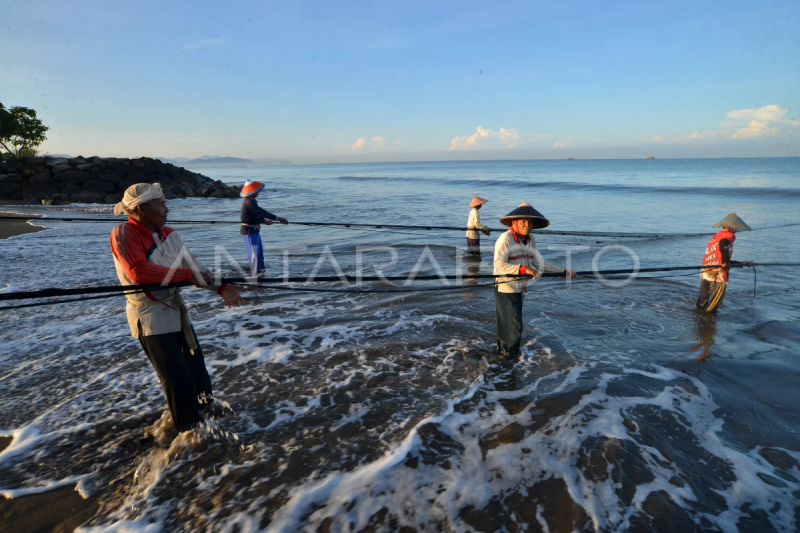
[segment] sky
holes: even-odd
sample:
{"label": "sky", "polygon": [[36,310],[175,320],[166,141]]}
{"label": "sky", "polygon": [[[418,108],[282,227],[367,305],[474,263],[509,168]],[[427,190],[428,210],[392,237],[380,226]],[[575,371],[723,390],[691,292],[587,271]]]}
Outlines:
{"label": "sky", "polygon": [[243,1],[219,2],[29,0],[4,4],[0,25],[0,103],[33,108],[50,129],[43,152],[77,155],[175,157],[223,156],[289,159],[298,163],[480,159],[673,157],[800,156],[800,4],[797,0],[727,1],[471,1]]}

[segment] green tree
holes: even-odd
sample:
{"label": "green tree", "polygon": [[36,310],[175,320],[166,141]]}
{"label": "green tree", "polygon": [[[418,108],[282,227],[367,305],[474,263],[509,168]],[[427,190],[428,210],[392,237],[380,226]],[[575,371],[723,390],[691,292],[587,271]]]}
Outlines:
{"label": "green tree", "polygon": [[17,106],[8,109],[0,102],[0,144],[13,158],[19,160],[24,154],[35,153],[36,149],[46,138],[46,133],[49,128],[43,125],[42,121],[38,118],[35,110],[29,108]]}

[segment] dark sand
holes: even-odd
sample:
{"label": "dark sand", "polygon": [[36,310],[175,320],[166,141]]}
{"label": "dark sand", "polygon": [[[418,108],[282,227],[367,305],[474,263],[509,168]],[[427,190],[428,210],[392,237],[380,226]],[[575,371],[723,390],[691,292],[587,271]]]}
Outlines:
{"label": "dark sand", "polygon": [[[46,492],[12,499],[0,498],[0,533],[57,532],[71,532],[94,516],[98,507],[96,498],[83,499],[75,489],[75,485],[69,485]],[[12,440],[10,437],[0,437],[0,453],[9,446]]]}
{"label": "dark sand", "polygon": [[92,518],[97,511],[98,504],[95,498],[83,499],[76,490],[74,486],[70,485],[58,488],[47,492],[11,499],[0,498],[0,532],[5,533],[51,532],[71,532]]}
{"label": "dark sand", "polygon": [[[44,228],[33,226],[22,220],[18,221],[0,220],[0,239],[5,239],[13,236],[42,231]],[[11,216],[20,216],[14,213],[6,213],[0,212],[0,215]],[[38,216],[29,216],[29,218],[42,218]]]}

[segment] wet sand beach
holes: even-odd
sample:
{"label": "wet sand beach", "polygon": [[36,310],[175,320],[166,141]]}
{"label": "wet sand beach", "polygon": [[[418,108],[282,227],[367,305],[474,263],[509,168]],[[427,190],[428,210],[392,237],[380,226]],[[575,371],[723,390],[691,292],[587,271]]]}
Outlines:
{"label": "wet sand beach", "polygon": [[[42,231],[44,228],[34,226],[22,220],[18,221],[0,220],[0,239],[6,239],[13,236]],[[14,213],[0,212],[0,215],[7,216],[18,216]],[[31,218],[42,218],[38,216],[31,216]]]}
{"label": "wet sand beach", "polygon": [[[95,514],[98,506],[96,498],[84,499],[75,489],[74,484],[60,487],[50,491],[11,499],[6,497],[0,498],[0,532],[22,532],[39,531],[70,532],[86,522]],[[12,443],[12,438],[0,436],[0,454]]]}
{"label": "wet sand beach", "polygon": [[[549,219],[553,231],[633,232],[637,237],[541,234],[535,238],[543,256],[555,266],[566,265],[566,251],[575,270],[631,268],[634,256],[646,267],[693,265],[701,259],[719,218],[734,211],[755,229],[737,236],[734,259],[758,263],[758,286],[750,268],[733,271],[723,304],[711,319],[694,311],[700,281],[697,272],[641,276],[624,286],[587,278],[570,282],[548,278],[531,284],[523,307],[523,351],[517,360],[497,359],[494,286],[480,282],[442,291],[443,282],[418,282],[393,289],[437,289],[429,292],[387,293],[384,283],[364,283],[361,292],[316,292],[356,288],[319,282],[295,286],[312,292],[251,288],[242,308],[227,308],[213,290],[188,289],[182,292],[201,344],[216,399],[229,407],[196,432],[170,440],[163,387],[137,339],[130,335],[124,296],[3,311],[0,323],[0,433],[21,438],[0,454],[0,532],[73,527],[81,523],[110,531],[616,531],[620,532],[795,531],[800,520],[800,395],[800,307],[796,267],[767,266],[799,261],[798,213],[800,160],[664,160],[652,161],[535,161],[431,163],[211,169],[210,176],[233,183],[255,178],[270,183],[258,205],[291,222],[262,228],[269,276],[295,275],[384,274],[492,273],[496,233],[481,239],[482,257],[462,261],[464,232],[359,230],[322,226],[304,227],[290,221],[326,221],[373,224],[390,220],[444,227],[465,224],[473,195],[488,197],[481,223],[500,228],[499,219],[527,199]],[[115,222],[65,222],[55,218],[110,217],[109,204],[4,209],[54,217],[39,222],[52,230],[0,242],[0,281],[10,291],[30,291],[48,287],[104,286],[119,283],[108,244]],[[197,259],[231,277],[249,259],[237,225],[240,200],[188,198],[168,201],[170,220],[234,220],[234,224],[175,224],[180,236]]]}
{"label": "wet sand beach", "polygon": [[65,486],[43,493],[19,497],[12,499],[0,498],[0,532],[7,533],[17,533],[37,531],[71,532],[88,521],[96,513],[98,505],[96,498],[91,498],[84,500],[76,490],[74,485]]}

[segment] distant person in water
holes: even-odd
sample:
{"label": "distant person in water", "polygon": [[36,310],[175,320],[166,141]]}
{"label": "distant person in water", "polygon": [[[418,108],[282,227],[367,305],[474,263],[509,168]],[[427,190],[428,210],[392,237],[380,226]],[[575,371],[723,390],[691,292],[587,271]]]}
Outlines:
{"label": "distant person in water", "polygon": [[[127,293],[127,316],[132,336],[137,338],[157,373],[165,394],[175,428],[180,432],[191,429],[204,419],[200,412],[210,401],[212,389],[201,348],[178,287],[139,293]],[[188,281],[199,287],[212,288],[220,295],[228,306],[239,306],[242,300],[235,285],[213,285],[209,272],[186,248],[177,232],[166,226],[168,210],[160,184],[139,183],[126,189],[122,202],[115,205],[114,214],[128,214],[128,222],[117,225],[111,232],[110,243],[117,274],[122,285],[163,284]]]}
{"label": "distant person in water", "polygon": [[260,223],[270,225],[276,220],[283,224],[288,224],[287,219],[275,215],[259,207],[256,200],[260,191],[264,189],[265,185],[257,181],[246,181],[239,195],[244,198],[241,209],[241,227],[240,232],[243,237],[247,250],[251,272],[251,276],[255,277],[262,273],[265,269],[262,240],[260,234]]}
{"label": "distant person in water", "polygon": [[488,201],[475,195],[469,206],[471,208],[468,219],[466,236],[467,240],[467,254],[481,256],[480,241],[480,237],[477,230],[481,231],[488,236],[490,235],[490,228],[480,223],[480,215],[479,211],[481,206]]}
{"label": "distant person in water", "polygon": [[707,246],[703,260],[703,266],[714,267],[702,270],[701,277],[700,293],[697,302],[697,308],[709,313],[714,312],[723,301],[729,277],[729,270],[731,265],[745,265],[752,266],[752,262],[745,263],[732,261],[733,245],[736,239],[736,232],[753,229],[734,213],[730,213],[713,227],[722,227],[723,229],[712,236]]}
{"label": "distant person in water", "polygon": [[[550,222],[527,202],[523,202],[519,207],[499,220],[502,224],[511,228],[500,235],[495,244],[494,259],[494,275],[524,275],[535,277],[538,272],[558,272],[569,278],[577,277],[573,270],[564,270],[546,262],[536,248],[536,242],[530,234],[531,230],[540,229],[549,226]],[[519,355],[523,328],[522,317],[523,298],[528,289],[528,279],[520,279],[512,277],[498,277],[496,281],[495,294],[497,326],[497,342],[498,354],[502,357]]]}

